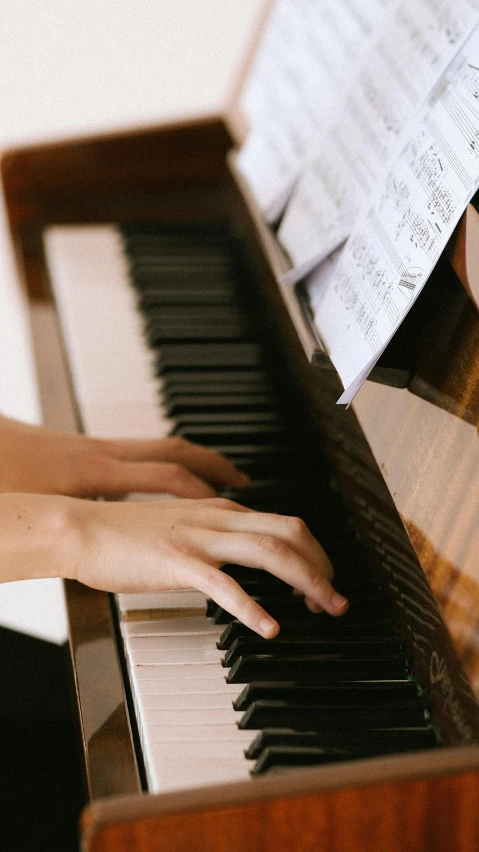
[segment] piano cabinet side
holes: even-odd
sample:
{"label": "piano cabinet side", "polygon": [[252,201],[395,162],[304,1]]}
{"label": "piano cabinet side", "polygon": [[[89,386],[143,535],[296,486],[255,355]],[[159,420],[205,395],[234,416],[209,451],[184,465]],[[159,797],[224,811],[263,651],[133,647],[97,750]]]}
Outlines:
{"label": "piano cabinet side", "polygon": [[479,689],[479,438],[474,425],[407,391],[366,383],[355,400],[354,410],[393,499],[454,642],[456,650],[477,697]]}
{"label": "piano cabinet side", "polygon": [[[434,852],[469,852],[477,848],[479,834],[479,787],[476,773],[468,771],[434,777],[379,781],[374,776],[375,769],[381,779],[381,766],[368,770],[369,784],[363,777],[361,786],[337,786],[342,782],[338,772],[332,790],[314,790],[315,770],[304,770],[303,791],[297,791],[299,774],[294,772],[274,779],[276,795],[266,797],[256,783],[248,785],[254,790],[247,799],[225,802],[225,790],[212,790],[203,803],[195,801],[195,792],[158,797],[97,803],[85,812],[82,852],[158,852],[198,852],[203,849],[212,852],[242,852],[246,850],[310,852]],[[416,771],[420,757],[415,755]]]}

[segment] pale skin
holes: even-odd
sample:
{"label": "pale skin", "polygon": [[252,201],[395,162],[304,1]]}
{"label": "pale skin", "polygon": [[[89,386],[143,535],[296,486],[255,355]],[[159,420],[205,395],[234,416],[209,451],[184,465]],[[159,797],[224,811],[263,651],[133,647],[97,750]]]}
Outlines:
{"label": "pale skin", "polygon": [[[107,441],[53,431],[0,417],[0,581],[47,577],[73,578],[97,589],[120,592],[191,588],[201,590],[261,635],[270,638],[277,634],[280,626],[220,568],[228,562],[269,571],[294,586],[305,598],[310,610],[341,616],[349,605],[332,587],[333,569],[325,553],[301,519],[248,510],[238,504],[215,496],[215,487],[243,487],[249,480],[224,458],[210,450],[175,437],[152,441],[120,440]],[[95,501],[95,497],[117,498],[132,491],[166,493],[183,498],[139,503]]]}

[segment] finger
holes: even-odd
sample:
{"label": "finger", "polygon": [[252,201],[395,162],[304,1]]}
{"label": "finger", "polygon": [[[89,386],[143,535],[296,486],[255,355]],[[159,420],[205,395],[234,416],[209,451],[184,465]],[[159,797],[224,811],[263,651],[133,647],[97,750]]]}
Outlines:
{"label": "finger", "polygon": [[250,482],[250,478],[245,474],[237,469],[232,463],[223,456],[208,448],[195,444],[176,436],[172,436],[161,440],[120,440],[109,442],[102,442],[102,448],[107,454],[121,459],[135,461],[169,461],[179,463],[186,467],[201,478],[218,485],[227,485],[233,487],[244,487]]}
{"label": "finger", "polygon": [[235,512],[218,516],[219,526],[215,528],[237,532],[243,532],[270,535],[283,541],[307,561],[320,567],[323,574],[328,580],[332,580],[334,573],[331,563],[324,550],[313,536],[304,522],[299,518],[261,512],[250,512],[245,516],[239,515]]}
{"label": "finger", "polygon": [[280,629],[279,624],[230,577],[213,567],[209,566],[200,570],[196,569],[191,576],[191,585],[200,590],[237,619],[263,637],[268,639],[273,638],[278,634]]}
{"label": "finger", "polygon": [[323,608],[310,598],[306,597],[304,601],[308,609],[314,614],[318,614],[322,612],[323,612]]}
{"label": "finger", "polygon": [[185,523],[188,517],[191,513],[191,523],[196,527],[200,526],[204,529],[211,531],[224,532],[230,530],[231,521],[226,520],[226,514],[253,514],[253,510],[227,498],[215,496],[215,497],[202,501],[201,508],[196,501],[189,506],[183,504],[183,508],[188,510],[188,516],[184,513]]}
{"label": "finger", "polygon": [[215,495],[213,488],[180,465],[168,463],[142,462],[126,462],[104,457],[99,457],[85,465],[83,476],[84,490],[86,494],[110,497],[131,492],[164,493],[169,493],[179,497],[198,499],[211,497]]}
{"label": "finger", "polygon": [[266,570],[298,589],[309,599],[332,615],[340,615],[347,611],[349,601],[336,591],[323,573],[324,562],[320,561],[312,563],[306,560],[281,539],[273,536],[253,533],[217,533],[213,539],[202,531],[197,530],[197,543],[202,544],[209,556],[220,564],[233,563]]}

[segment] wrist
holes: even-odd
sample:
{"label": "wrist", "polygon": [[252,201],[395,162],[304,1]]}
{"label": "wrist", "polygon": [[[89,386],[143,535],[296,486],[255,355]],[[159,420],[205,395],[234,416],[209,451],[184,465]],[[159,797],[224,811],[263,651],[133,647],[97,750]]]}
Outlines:
{"label": "wrist", "polygon": [[75,525],[73,504],[78,502],[69,498],[46,495],[37,495],[22,493],[0,493],[0,581],[5,582],[26,579],[34,579],[54,577],[70,577],[74,576],[78,559],[78,535]]}

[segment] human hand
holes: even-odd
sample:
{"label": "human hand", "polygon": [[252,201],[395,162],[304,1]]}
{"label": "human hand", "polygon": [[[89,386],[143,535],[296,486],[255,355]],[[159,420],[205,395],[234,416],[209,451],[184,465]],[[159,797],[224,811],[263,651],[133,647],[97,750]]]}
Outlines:
{"label": "human hand", "polygon": [[249,627],[267,638],[275,637],[280,626],[230,577],[219,570],[223,564],[232,563],[266,570],[290,584],[305,595],[306,602],[313,611],[325,610],[332,615],[340,615],[347,611],[348,602],[335,592],[330,582],[333,575],[332,567],[324,551],[300,519],[252,511],[228,500],[219,498],[206,500],[188,500],[141,504],[93,503],[86,501],[70,501],[71,520],[69,526],[74,532],[75,545],[69,551],[67,575],[93,587],[116,592],[151,591],[195,587],[206,594]]}
{"label": "human hand", "polygon": [[137,491],[172,494],[180,497],[195,498],[211,497],[215,495],[214,486],[244,487],[250,479],[234,467],[228,460],[211,450],[177,437],[154,440],[102,440],[81,435],[64,433],[38,426],[32,426],[0,416],[0,492],[24,492],[86,497],[119,497],[129,492]]}

